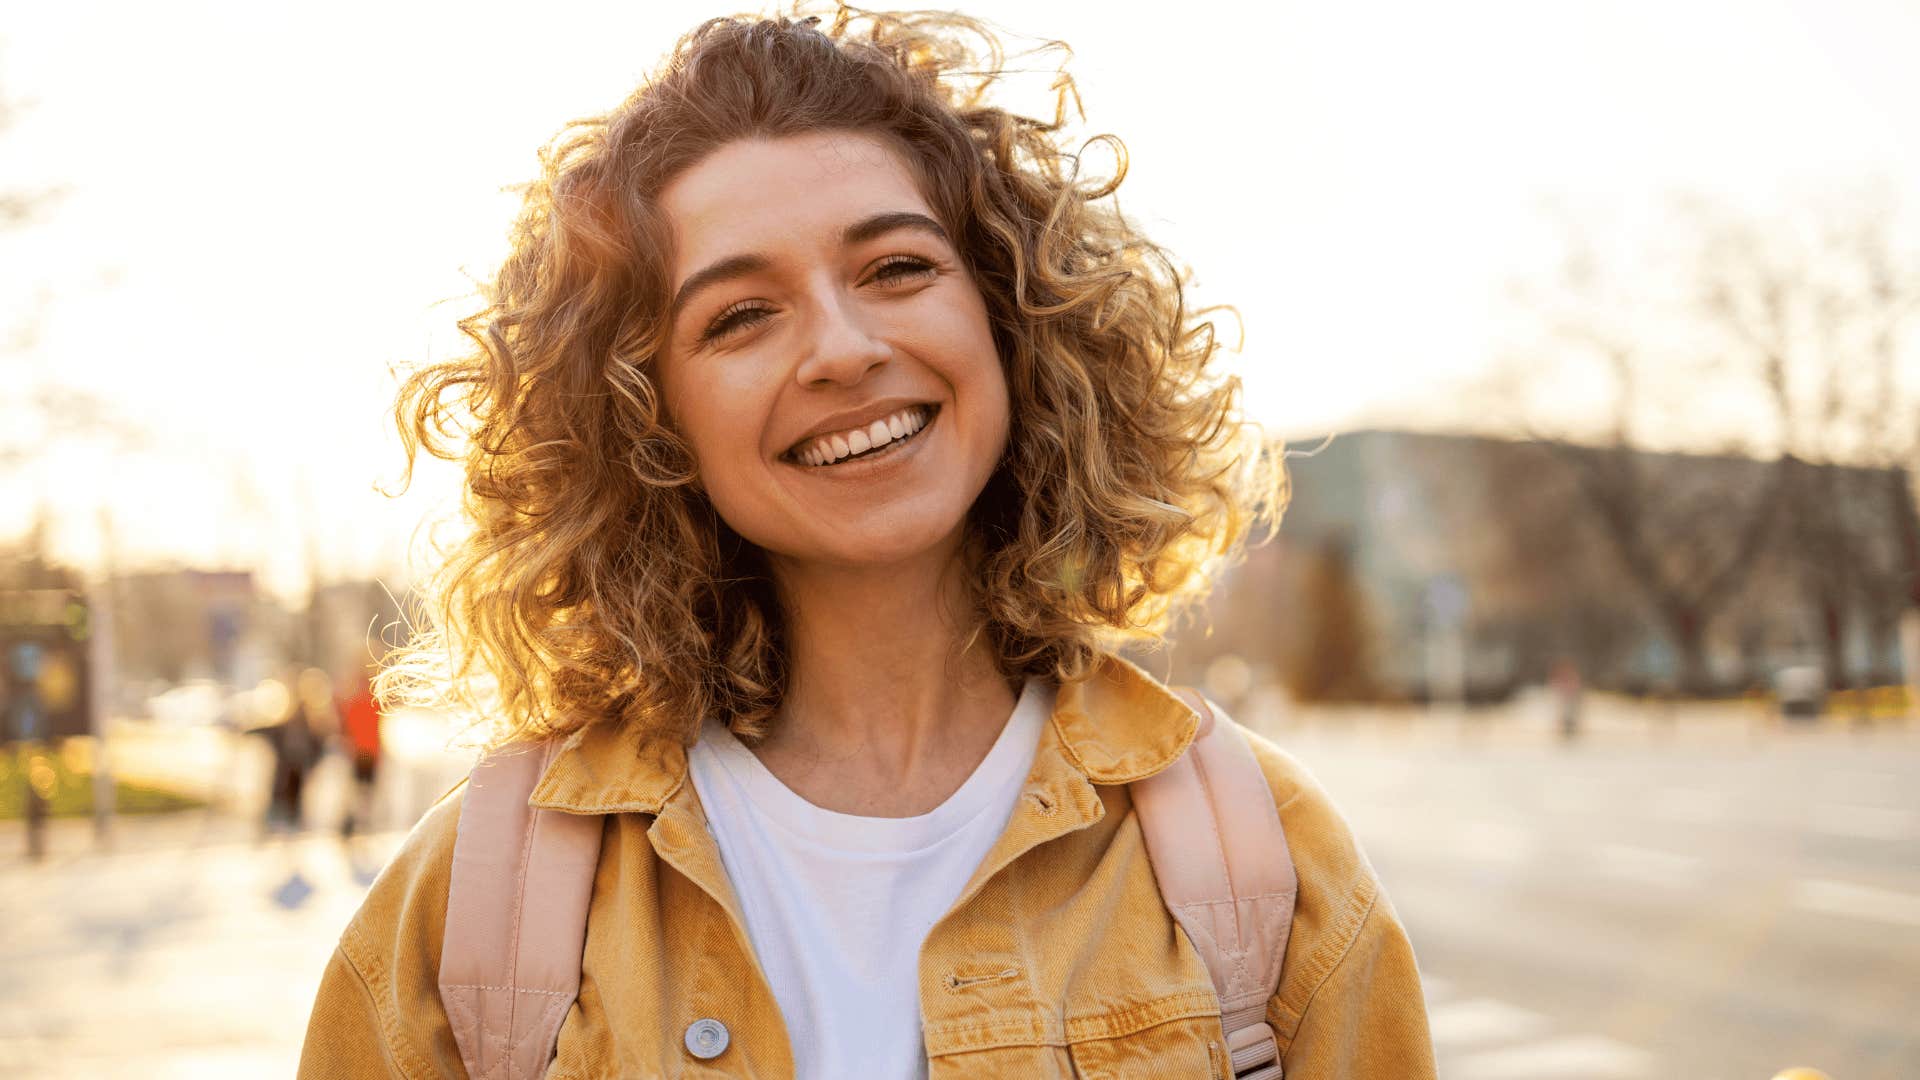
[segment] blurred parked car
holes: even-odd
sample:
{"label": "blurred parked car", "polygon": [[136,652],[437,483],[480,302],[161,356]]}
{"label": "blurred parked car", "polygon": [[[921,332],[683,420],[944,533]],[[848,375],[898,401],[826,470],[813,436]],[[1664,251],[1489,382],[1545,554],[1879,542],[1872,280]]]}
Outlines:
{"label": "blurred parked car", "polygon": [[1807,664],[1784,667],[1775,673],[1775,689],[1781,714],[1785,719],[1811,721],[1818,718],[1824,710],[1827,691],[1825,672],[1820,666]]}
{"label": "blurred parked car", "polygon": [[213,725],[219,723],[227,710],[228,689],[213,680],[191,680],[150,697],[146,704],[146,713],[157,724],[180,727]]}

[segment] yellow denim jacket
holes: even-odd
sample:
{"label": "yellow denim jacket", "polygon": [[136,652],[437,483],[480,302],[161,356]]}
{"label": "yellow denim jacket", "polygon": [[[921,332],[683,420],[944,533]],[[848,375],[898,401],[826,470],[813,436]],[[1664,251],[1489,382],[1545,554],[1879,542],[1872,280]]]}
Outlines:
{"label": "yellow denim jacket", "polygon": [[[948,914],[930,930],[920,953],[920,999],[931,1078],[1231,1077],[1213,985],[1203,963],[1162,903],[1126,785],[1172,764],[1195,736],[1195,719],[1183,703],[1126,661],[1108,657],[1089,680],[1062,688],[1011,820]],[[791,1051],[779,1008],[760,969],[677,740],[638,738],[598,726],[576,736],[543,775],[530,802],[565,812],[609,815],[593,887],[577,1001],[559,1031],[551,1078],[793,1077]],[[1280,986],[1266,1008],[1289,1080],[1434,1077],[1432,1051],[1419,976],[1407,936],[1344,820],[1300,764],[1266,740],[1249,735],[1287,831],[1300,888]],[[330,959],[311,1018],[299,1074],[305,1080],[466,1076],[436,989],[459,794],[457,790],[428,813],[375,884]],[[731,1038],[717,1057],[698,1059],[686,1048],[686,1032],[698,1020],[718,1020]]]}

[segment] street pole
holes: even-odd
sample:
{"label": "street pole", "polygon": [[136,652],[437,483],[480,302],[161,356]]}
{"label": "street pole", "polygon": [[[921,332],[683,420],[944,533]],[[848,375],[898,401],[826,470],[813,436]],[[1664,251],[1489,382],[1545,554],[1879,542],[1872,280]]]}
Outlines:
{"label": "street pole", "polygon": [[1470,604],[1469,594],[1463,582],[1455,575],[1443,574],[1429,581],[1424,596],[1427,631],[1426,649],[1429,715],[1463,722],[1468,716],[1469,679],[1467,638],[1465,620]]}
{"label": "street pole", "polygon": [[1920,607],[1909,606],[1901,615],[1900,634],[1904,680],[1906,685],[1905,719],[1910,724],[1920,721]]}
{"label": "street pole", "polygon": [[114,635],[115,543],[111,512],[104,505],[99,512],[100,540],[102,547],[100,575],[92,591],[89,620],[89,666],[92,676],[89,724],[93,742],[92,771],[94,832],[96,846],[103,849],[111,847],[111,828],[116,805],[109,747],[109,720],[116,684]]}

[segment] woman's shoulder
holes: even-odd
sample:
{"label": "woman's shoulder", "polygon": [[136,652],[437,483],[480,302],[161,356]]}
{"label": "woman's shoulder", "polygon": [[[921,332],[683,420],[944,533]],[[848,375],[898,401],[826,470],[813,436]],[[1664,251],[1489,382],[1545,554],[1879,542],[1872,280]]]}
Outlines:
{"label": "woman's shoulder", "polygon": [[463,781],[423,814],[371,886],[340,939],[340,950],[368,983],[415,987],[428,973],[430,990],[438,997],[441,939],[447,917],[447,884],[453,880],[453,841],[458,831],[468,786]]}
{"label": "woman's shoulder", "polygon": [[1317,893],[1348,895],[1360,891],[1377,879],[1351,828],[1330,795],[1303,762],[1268,737],[1240,725],[1269,787],[1282,821],[1303,893],[1311,889]]}
{"label": "woman's shoulder", "polygon": [[369,889],[364,901],[343,932],[316,999],[301,1075],[353,1075],[462,1076],[458,1049],[439,997],[438,976],[455,839],[466,788],[464,783],[445,796],[420,819]]}
{"label": "woman's shoulder", "polygon": [[1336,803],[1303,762],[1267,737],[1249,730],[1246,738],[1274,797],[1298,880],[1298,893],[1281,984],[1274,1000],[1279,1019],[1288,1029],[1297,1024],[1322,986],[1362,940],[1383,936],[1404,940],[1404,932],[1360,843]]}
{"label": "woman's shoulder", "polygon": [[443,921],[456,837],[468,784],[464,780],[444,795],[418,820],[370,886],[364,902],[346,929],[349,936],[364,939],[382,938],[404,925],[411,931],[426,921],[437,925]]}

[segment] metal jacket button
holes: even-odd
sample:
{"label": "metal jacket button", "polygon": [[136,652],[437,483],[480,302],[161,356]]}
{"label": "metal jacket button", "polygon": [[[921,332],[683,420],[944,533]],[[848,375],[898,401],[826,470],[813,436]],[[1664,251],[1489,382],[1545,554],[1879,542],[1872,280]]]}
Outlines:
{"label": "metal jacket button", "polygon": [[705,1060],[717,1057],[727,1049],[731,1038],[725,1024],[710,1018],[702,1018],[689,1025],[685,1032],[684,1041],[686,1048],[694,1057]]}

